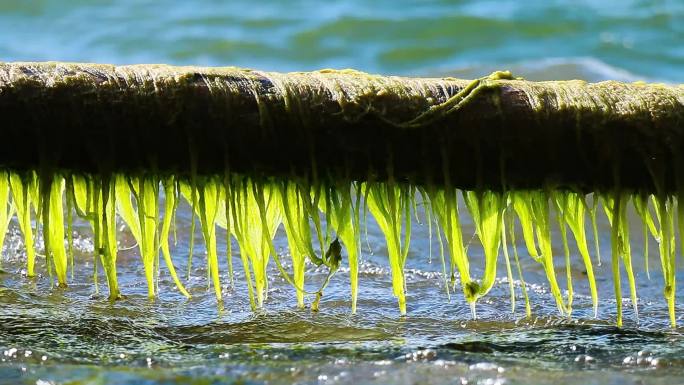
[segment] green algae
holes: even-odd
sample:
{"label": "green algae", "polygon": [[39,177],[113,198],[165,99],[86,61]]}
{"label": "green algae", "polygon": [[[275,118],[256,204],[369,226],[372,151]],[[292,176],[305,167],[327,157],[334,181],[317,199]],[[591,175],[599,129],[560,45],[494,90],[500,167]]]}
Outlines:
{"label": "green algae", "polygon": [[35,276],[35,253],[33,237],[33,230],[31,226],[31,215],[32,201],[31,196],[26,178],[16,173],[10,173],[10,182],[12,193],[13,201],[17,211],[17,217],[20,230],[24,236],[24,241],[27,257],[27,276],[31,277]]}
{"label": "green algae", "polygon": [[468,289],[471,285],[472,280],[470,274],[469,260],[466,254],[466,249],[463,240],[462,229],[460,223],[456,189],[446,189],[442,190],[430,189],[428,193],[431,208],[438,225],[438,236],[440,247],[440,255],[442,259],[442,263],[444,266],[444,256],[442,239],[439,233],[439,227],[442,230],[450,256],[450,276],[453,280],[457,271],[460,277],[461,285],[467,302],[472,303],[476,300],[474,291]]}
{"label": "green algae", "polygon": [[74,238],[73,225],[74,221],[73,217],[74,211],[74,205],[75,205],[73,193],[72,179],[68,177],[65,180],[65,192],[66,214],[67,248],[67,254],[69,266],[69,270],[71,271],[70,277],[72,281],[74,278]]}
{"label": "green algae", "polygon": [[189,298],[190,295],[180,280],[173,264],[169,244],[170,231],[174,217],[178,198],[177,196],[178,192],[177,183],[173,177],[168,177],[163,179],[162,183],[164,190],[164,202],[165,200],[164,216],[162,221],[162,225],[159,236],[159,246],[170,274],[178,290],[185,296]]}
{"label": "green algae", "polygon": [[312,206],[310,191],[303,190],[301,186],[295,183],[285,183],[280,189],[281,199],[283,206],[283,222],[290,250],[293,268],[293,279],[296,286],[303,289],[296,292],[298,307],[304,308],[304,296],[305,264],[307,256],[316,258],[311,241],[311,234],[309,213],[308,206]]}
{"label": "green algae", "polygon": [[481,94],[487,90],[498,89],[501,84],[495,81],[502,80],[511,80],[520,79],[515,77],[508,71],[496,71],[491,74],[482,78],[473,80],[459,91],[443,102],[429,107],[428,109],[410,120],[400,123],[396,123],[389,120],[383,116],[383,119],[398,127],[405,128],[418,128],[426,126],[442,118],[447,115],[453,114],[462,109]]}
{"label": "green algae", "polygon": [[[202,176],[191,181],[169,176],[115,174],[106,178],[93,175],[56,173],[39,178],[35,172],[22,174],[7,171],[0,174],[0,230],[6,230],[15,214],[27,249],[27,276],[31,264],[35,273],[34,237],[37,226],[43,229],[46,261],[59,286],[67,285],[73,239],[68,236],[71,231],[71,210],[90,223],[93,235],[95,271],[94,280],[100,268],[105,274],[110,300],[122,298],[117,279],[118,231],[116,220],[121,218],[136,241],[150,298],[157,297],[161,259],[179,291],[190,297],[172,262],[171,231],[179,197],[185,197],[198,219],[205,245],[208,287],[212,287],[219,303],[223,302],[217,235],[218,228],[226,229],[228,245],[235,239],[244,270],[251,307],[255,310],[266,305],[268,288],[268,265],[272,259],[285,279],[292,286],[297,306],[304,307],[307,296],[312,296],[311,309],[317,312],[325,288],[346,258],[349,267],[351,312],[356,312],[359,283],[361,228],[361,211],[365,204],[385,236],[393,290],[401,315],[407,312],[405,266],[409,257],[412,223],[422,208],[431,233],[434,224],[439,242],[443,276],[447,290],[458,282],[475,317],[475,303],[496,285],[497,265],[504,262],[512,309],[515,313],[515,278],[520,282],[527,317],[532,313],[516,237],[516,224],[522,231],[522,240],[531,259],[543,267],[550,290],[561,314],[571,316],[573,301],[571,246],[566,232],[568,228],[575,241],[574,247],[584,267],[595,317],[599,300],[593,262],[586,233],[596,227],[595,208],[602,206],[611,227],[611,259],[618,325],[623,324],[621,269],[626,273],[635,320],[638,316],[638,299],[633,267],[627,209],[631,200],[646,235],[657,239],[665,287],[663,293],[668,304],[671,320],[675,326],[675,215],[681,236],[684,212],[673,196],[622,192],[602,193],[589,206],[583,193],[565,190],[463,191],[458,189],[434,186],[423,188],[406,183],[388,182],[354,183],[342,180],[327,184],[315,184],[299,180],[253,179],[231,173],[223,178]],[[463,236],[462,217],[470,216],[484,254],[482,276],[476,279],[470,269],[473,262]],[[558,282],[552,240],[554,211],[564,255],[567,288],[565,297]],[[313,291],[305,290],[307,261],[328,268],[328,274],[321,287]],[[292,265],[289,273],[272,243],[275,233],[281,225],[285,231]],[[229,249],[227,256],[231,262],[233,255]]]}
{"label": "green algae", "polygon": [[[586,237],[585,220],[586,202],[583,195],[575,192],[557,192],[553,194],[556,206],[560,214],[559,217],[563,225],[567,223],[576,241],[577,249],[582,258],[590,288],[595,317],[598,317],[598,295],[594,273],[593,264],[590,256]],[[566,258],[570,258],[570,253],[568,247],[564,227],[562,233]]]}
{"label": "green algae", "polygon": [[[549,214],[549,200],[548,193],[544,191],[518,191],[511,194],[514,209],[521,223],[523,231],[523,237],[528,250],[529,255],[537,262],[542,264],[553,296],[556,301],[560,314],[566,314],[567,310],[556,275],[554,264],[551,237],[551,230]],[[536,245],[539,244],[539,252]]]}
{"label": "green algae", "polygon": [[[505,216],[501,217],[501,238],[502,248],[504,256],[506,266],[506,270],[507,278],[509,286],[511,307],[511,313],[515,313],[516,307],[515,290],[514,281],[508,248],[508,244],[507,240],[506,231]],[[506,211],[504,209],[504,215]]]}
{"label": "green algae", "polygon": [[658,241],[661,266],[664,282],[663,294],[667,302],[672,327],[676,326],[675,302],[676,264],[675,239],[674,222],[674,202],[672,198],[659,194],[652,199],[655,208],[656,218],[658,226]]}
{"label": "green algae", "polygon": [[563,247],[566,272],[566,302],[565,304],[567,315],[571,315],[572,311],[572,306],[574,299],[574,293],[571,262],[569,246],[567,236],[567,226],[565,220],[565,212],[558,210],[556,216],[560,232]]}
{"label": "green algae", "polygon": [[240,254],[248,283],[250,302],[253,309],[262,308],[266,297],[267,283],[267,267],[271,254],[273,237],[282,219],[282,207],[278,190],[272,185],[260,186],[248,179],[238,179],[230,192],[230,197],[226,198],[230,205],[231,217],[226,219],[226,223],[231,220],[231,228],[239,246]]}
{"label": "green algae", "polygon": [[43,234],[45,253],[53,263],[59,286],[63,287],[67,287],[67,272],[68,266],[67,251],[64,244],[65,235],[64,232],[64,216],[63,201],[64,181],[62,177],[57,174],[57,178],[51,178],[45,184],[47,189],[42,194],[43,197],[48,196],[42,199],[43,206],[42,208]]}
{"label": "green algae", "polygon": [[199,202],[198,207],[203,236],[205,241],[205,245],[207,257],[207,265],[208,279],[212,282],[217,300],[222,302],[222,294],[220,280],[219,266],[216,242],[216,220],[219,208],[220,192],[221,186],[216,180],[209,180],[199,185]]}
{"label": "green algae", "polygon": [[[15,206],[13,202],[10,198],[10,186],[9,173],[0,170],[0,252],[4,244],[5,237],[11,220],[15,210]],[[2,266],[0,257],[0,267]]]}
{"label": "green algae", "polygon": [[525,313],[528,318],[532,315],[530,302],[527,290],[527,286],[524,279],[522,268],[519,257],[518,250],[516,244],[515,228],[514,217],[514,211],[511,207],[510,197],[509,196],[508,208],[507,208],[505,216],[509,218],[507,219],[508,227],[508,233],[515,260],[518,276],[521,284],[523,296],[525,303]]}
{"label": "green algae", "polygon": [[325,197],[321,208],[326,214],[328,222],[335,232],[346,248],[350,273],[350,283],[351,309],[352,313],[356,313],[358,293],[358,281],[360,246],[360,205],[361,193],[359,187],[353,201],[351,189],[343,183],[339,183],[335,188],[329,188],[325,189]]}
{"label": "green algae", "polygon": [[485,257],[485,269],[481,283],[471,289],[476,299],[486,295],[492,287],[495,281],[498,255],[498,251],[500,246],[503,224],[502,216],[504,209],[504,199],[501,193],[489,191],[479,192],[469,191],[464,194],[464,199],[467,207],[476,226],[476,233],[483,246]]}
{"label": "green algae", "polygon": [[76,204],[75,207],[78,215],[90,222],[93,235],[94,252],[93,257],[94,266],[93,277],[96,292],[97,292],[98,258],[104,271],[109,291],[109,298],[113,300],[121,298],[121,294],[118,287],[117,270],[117,261],[118,247],[116,235],[116,181],[114,177],[108,178],[95,178],[82,175],[74,175],[72,186]]}
{"label": "green algae", "polygon": [[411,202],[414,197],[415,192],[413,188],[405,185],[400,185],[390,182],[388,183],[368,183],[363,186],[366,192],[368,208],[385,236],[392,278],[393,294],[397,298],[401,315],[406,313],[406,284],[404,274],[404,268],[409,250],[411,231],[411,217],[410,210],[412,206]]}
{"label": "green algae", "polygon": [[654,238],[658,239],[658,233],[649,208],[649,196],[646,194],[638,194],[633,197],[633,204],[636,212],[642,222],[642,235],[644,247],[643,251],[644,263],[644,270],[650,280],[649,255],[649,233]]}
{"label": "green algae", "polygon": [[622,302],[621,283],[619,261],[622,260],[624,266],[628,277],[630,296],[635,316],[638,321],[638,308],[636,287],[631,258],[631,252],[629,226],[626,209],[630,196],[623,193],[616,193],[612,194],[607,194],[602,197],[604,204],[604,209],[609,221],[611,225],[611,262],[615,295],[617,310],[617,325],[622,326]]}
{"label": "green algae", "polygon": [[600,245],[598,229],[596,213],[598,208],[599,200],[595,193],[592,200],[592,204],[589,208],[588,212],[591,224],[592,229],[592,233],[594,241],[594,248],[596,253],[597,263],[598,266],[601,266],[602,262],[601,261]]}

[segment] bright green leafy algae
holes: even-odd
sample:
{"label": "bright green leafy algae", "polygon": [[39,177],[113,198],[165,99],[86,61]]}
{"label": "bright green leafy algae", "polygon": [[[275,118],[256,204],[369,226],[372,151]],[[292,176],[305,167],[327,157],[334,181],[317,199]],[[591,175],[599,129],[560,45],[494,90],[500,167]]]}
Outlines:
{"label": "bright green leafy algae", "polygon": [[597,195],[598,194],[594,194],[592,201],[592,205],[590,206],[588,211],[592,228],[592,232],[594,240],[594,246],[596,254],[598,266],[601,266],[601,261],[600,246],[598,228],[596,215],[599,202]]}
{"label": "bright green leafy algae", "polygon": [[[576,241],[578,251],[583,260],[584,265],[587,273],[587,278],[589,282],[595,318],[598,314],[598,296],[592,262],[588,248],[585,230],[585,211],[586,203],[583,196],[575,192],[556,192],[554,195],[554,200],[561,215],[561,217],[569,227]],[[564,245],[566,257],[569,258],[569,252],[565,235],[565,231],[563,230]]]}
{"label": "bright green leafy algae", "polygon": [[100,256],[107,280],[111,299],[120,297],[118,285],[116,264],[118,249],[116,234],[115,193],[115,181],[110,179],[100,183],[96,182],[96,187],[93,189],[94,195],[96,222],[100,240],[99,247],[96,247],[97,252]]}
{"label": "bright green leafy algae", "polygon": [[507,279],[509,284],[510,297],[511,305],[511,313],[515,313],[516,306],[514,281],[508,248],[508,245],[506,233],[506,227],[504,218],[502,215],[501,234],[501,239],[503,252],[505,260],[506,268]]}
{"label": "bright green leafy algae", "polygon": [[297,290],[297,303],[300,308],[304,308],[304,278],[305,260],[307,256],[316,258],[311,242],[310,220],[307,207],[312,205],[311,201],[311,197],[308,191],[302,189],[300,185],[290,182],[280,187],[281,200],[283,204],[283,222],[287,237],[293,266],[293,278],[295,285],[301,290]]}
{"label": "bright green leafy algae", "polygon": [[[10,185],[9,174],[4,171],[0,171],[0,251],[2,249],[7,231],[15,209],[15,205],[10,199]],[[0,259],[0,268],[1,266],[1,257]]]}
{"label": "bright green leafy algae", "polygon": [[[566,314],[566,307],[557,281],[553,258],[551,239],[551,232],[549,214],[549,201],[548,194],[543,191],[520,191],[511,194],[514,209],[518,216],[522,226],[524,239],[530,256],[544,267],[551,292],[556,301],[560,314]],[[539,242],[541,254],[537,249],[536,242]]]}
{"label": "bright green leafy algae", "polygon": [[574,299],[574,293],[572,277],[572,272],[569,246],[567,236],[567,226],[565,220],[565,213],[558,208],[556,217],[558,221],[564,253],[564,259],[566,270],[566,285],[567,289],[566,304],[565,303],[567,315],[571,315],[572,311],[572,306]]}
{"label": "bright green leafy algae", "polygon": [[617,305],[617,325],[622,326],[622,300],[619,263],[620,258],[622,260],[626,270],[628,278],[630,290],[630,295],[635,315],[638,320],[638,310],[636,286],[631,259],[631,249],[629,239],[629,225],[627,219],[626,209],[629,198],[628,194],[620,193],[603,196],[605,211],[611,225],[611,256],[615,297]]}
{"label": "bright green leafy algae", "polygon": [[512,208],[510,208],[510,196],[509,198],[509,206],[506,211],[505,216],[509,218],[507,219],[508,227],[508,232],[511,244],[513,251],[517,269],[519,279],[521,283],[523,295],[525,302],[526,317],[531,317],[531,307],[526,284],[524,278],[517,248],[516,243],[515,230],[515,226],[513,218],[514,212]]}
{"label": "bright green leafy algae", "polygon": [[335,188],[329,188],[325,189],[323,203],[319,204],[329,220],[329,224],[335,231],[342,242],[346,247],[350,272],[351,296],[351,309],[352,313],[356,313],[356,309],[358,292],[358,271],[360,248],[360,229],[359,225],[360,190],[357,190],[355,205],[352,201],[352,192],[348,185],[341,183]]}
{"label": "bright green leafy algae", "polygon": [[116,261],[118,250],[116,235],[116,181],[114,177],[103,179],[81,176],[74,176],[72,185],[76,203],[76,210],[79,215],[90,222],[93,233],[94,253],[94,269],[93,278],[97,292],[98,257],[100,260],[106,277],[109,290],[109,298],[113,300],[121,297],[118,285]]}
{"label": "bright green leafy algae", "polygon": [[43,196],[47,195],[48,199],[43,199],[43,227],[50,230],[43,232],[46,256],[49,255],[51,260],[54,264],[55,271],[59,285],[63,287],[67,286],[67,270],[68,266],[67,253],[64,243],[64,214],[62,197],[64,188],[64,181],[61,176],[57,176],[46,183],[48,191],[44,192]]}
{"label": "bright green leafy algae", "polygon": [[[458,281],[475,317],[475,303],[489,292],[496,283],[499,256],[502,248],[511,297],[511,309],[515,311],[514,262],[525,302],[525,312],[529,317],[531,309],[515,234],[517,216],[525,245],[531,258],[542,266],[551,292],[561,313],[569,316],[572,310],[573,296],[570,245],[565,231],[569,228],[585,269],[595,316],[598,300],[593,264],[586,235],[586,214],[590,217],[592,230],[596,229],[597,198],[589,206],[581,193],[563,190],[463,191],[453,188],[431,186],[418,188],[408,183],[384,182],[356,183],[342,180],[326,184],[296,180],[254,179],[228,173],[224,178],[197,176],[190,181],[170,176],[157,176],[150,174],[100,176],[56,173],[39,177],[36,173],[1,172],[0,180],[0,229],[4,235],[15,211],[27,251],[27,274],[35,274],[34,236],[38,227],[43,229],[47,272],[62,286],[66,286],[73,240],[64,231],[71,232],[71,210],[90,223],[93,235],[95,285],[98,272],[104,272],[111,300],[122,298],[117,280],[117,217],[121,218],[135,239],[141,256],[149,298],[157,297],[161,258],[182,295],[189,296],[173,265],[169,238],[180,195],[185,197],[199,221],[206,248],[207,279],[220,304],[223,300],[217,242],[217,226],[226,229],[228,245],[235,238],[243,266],[251,307],[256,310],[266,304],[268,288],[268,266],[272,258],[286,281],[292,285],[297,305],[303,307],[307,295],[312,295],[311,310],[317,311],[326,286],[334,277],[346,255],[350,269],[351,311],[356,311],[360,249],[360,211],[365,203],[381,229],[386,241],[393,291],[403,315],[407,311],[405,266],[409,257],[412,220],[422,205],[430,231],[435,220],[448,298],[449,288]],[[631,300],[637,317],[637,292],[632,263],[627,208],[631,199],[646,236],[650,235],[657,239],[671,322],[675,325],[675,214],[681,235],[684,213],[674,196],[663,194],[655,196],[615,192],[601,194],[602,205],[611,226],[611,257],[617,312],[617,324],[622,325],[620,265],[624,266],[629,283]],[[484,267],[481,279],[474,279],[461,222],[463,215],[469,215],[475,227],[475,234],[484,251]],[[555,213],[565,256],[567,297],[563,296],[556,277],[552,241],[552,217]],[[314,265],[328,267],[327,278],[316,291],[305,291],[305,265],[307,257]],[[292,277],[285,269],[273,243],[274,235],[282,223],[292,258]],[[229,272],[232,276],[232,251],[227,249]],[[468,211],[460,210],[459,195]],[[449,256],[448,269],[445,259],[445,246]],[[318,251],[313,245],[314,237],[318,238]],[[655,217],[651,214],[649,198],[653,205]],[[509,245],[513,251],[513,261],[509,254]]]}
{"label": "bright green leafy algae", "polygon": [[208,180],[199,187],[199,203],[198,207],[200,214],[201,225],[207,253],[207,270],[214,287],[216,297],[218,301],[222,301],[222,297],[216,243],[216,219],[218,212],[219,201],[221,185],[213,180]]}
{"label": "bright green leafy algae", "polygon": [[[456,191],[455,189],[448,189],[442,190],[430,189],[428,193],[434,215],[443,232],[449,252],[450,258],[451,277],[454,278],[456,268],[460,276],[462,288],[466,299],[469,303],[473,303],[476,299],[473,291],[467,289],[472,281],[470,275],[469,261],[467,257],[463,239],[459,216]],[[439,235],[440,251],[443,260],[442,239]]]}
{"label": "bright green leafy algae", "polygon": [[[411,201],[414,197],[414,192],[411,187],[390,182],[386,184],[374,183],[365,184],[368,199],[367,203],[370,211],[373,215],[386,238],[388,254],[392,276],[394,296],[398,299],[399,307],[401,314],[406,314],[406,300],[405,296],[406,288],[404,273],[404,268],[409,249],[411,230]],[[402,232],[404,236],[402,241]]]}
{"label": "bright green leafy algae", "polygon": [[[501,242],[503,223],[504,200],[503,196],[499,193],[489,191],[479,192],[471,192],[464,193],[464,199],[471,215],[476,226],[476,233],[483,246],[485,255],[485,271],[483,277],[482,282],[478,284],[473,282],[465,286],[466,296],[472,296],[474,301],[487,294],[494,284],[496,276],[496,271],[499,247]],[[473,317],[476,313],[473,309]]]}
{"label": "bright green leafy algae", "polygon": [[[158,249],[157,225],[158,219],[158,197],[159,183],[146,178],[129,178],[119,175],[116,180],[116,188],[117,200],[120,214],[130,229],[138,245],[144,268],[148,289],[148,297],[155,298],[155,274],[157,263]],[[138,208],[133,207],[131,199],[134,198]]]}
{"label": "bright green leafy algae", "polygon": [[658,232],[655,226],[649,207],[649,197],[644,194],[638,194],[633,197],[633,202],[636,213],[638,214],[642,222],[642,234],[644,246],[643,257],[644,255],[644,269],[649,279],[650,279],[649,263],[649,231],[651,236],[658,239]]}
{"label": "bright green leafy algae", "polygon": [[[253,308],[262,308],[266,296],[267,284],[266,269],[272,248],[271,243],[276,231],[282,220],[282,214],[280,198],[274,186],[255,186],[255,183],[247,179],[238,178],[229,198],[231,218],[231,227],[239,245],[240,253],[249,287],[250,301]],[[261,194],[255,194],[256,189],[261,189]]]}
{"label": "bright green leafy algae", "polygon": [[16,173],[10,173],[10,182],[13,199],[17,212],[17,217],[20,229],[24,235],[24,242],[26,247],[27,259],[27,274],[30,278],[35,275],[35,254],[33,238],[33,230],[31,226],[31,213],[32,201],[26,181],[26,178]]}
{"label": "bright green leafy algae", "polygon": [[159,243],[161,251],[170,274],[176,286],[183,295],[190,298],[190,295],[180,281],[172,261],[169,244],[169,234],[176,207],[177,197],[177,185],[173,177],[169,177],[164,179],[162,183],[164,188],[165,196],[165,203],[164,216],[159,238]]}
{"label": "bright green leafy algae", "polygon": [[672,327],[676,326],[675,303],[675,272],[676,262],[675,243],[674,220],[674,203],[671,197],[667,197],[660,194],[653,199],[658,227],[659,250],[662,272],[665,285],[663,290],[663,294],[668,304],[670,320]]}

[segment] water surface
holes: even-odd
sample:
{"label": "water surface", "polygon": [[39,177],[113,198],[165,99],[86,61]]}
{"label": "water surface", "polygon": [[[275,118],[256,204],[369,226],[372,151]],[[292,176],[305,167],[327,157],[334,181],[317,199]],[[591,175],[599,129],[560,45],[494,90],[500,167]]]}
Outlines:
{"label": "water surface", "polygon": [[[599,318],[594,319],[580,257],[572,255],[576,294],[572,317],[561,317],[547,288],[542,267],[526,255],[522,243],[523,267],[531,297],[533,316],[526,319],[520,281],[515,279],[516,307],[513,312],[503,261],[499,267],[501,279],[477,307],[478,320],[472,320],[470,309],[460,292],[446,294],[436,236],[431,238],[426,225],[414,225],[413,243],[407,267],[408,316],[401,317],[392,294],[383,236],[371,219],[363,252],[358,315],[350,315],[348,271],[343,268],[325,292],[319,313],[296,308],[295,290],[279,277],[276,267],[271,265],[267,307],[254,313],[250,310],[242,271],[237,255],[234,287],[224,272],[225,310],[218,310],[213,291],[207,289],[201,234],[196,234],[198,244],[188,284],[192,297],[189,301],[176,292],[168,275],[162,270],[160,281],[161,296],[154,302],[146,298],[147,290],[135,249],[121,252],[119,274],[124,300],[108,302],[102,274],[99,294],[92,284],[92,247],[87,226],[77,226],[78,253],[73,283],[68,289],[50,288],[47,278],[30,279],[22,276],[24,260],[21,237],[14,224],[6,242],[0,286],[0,347],[5,354],[0,358],[0,383],[114,383],[118,384],[159,383],[389,383],[398,384],[460,382],[465,383],[564,383],[575,384],[636,383],[675,383],[684,373],[682,329],[669,329],[655,242],[651,241],[650,281],[643,272],[643,259],[637,251],[634,260],[639,288],[638,320],[628,299],[624,299],[625,328],[616,328],[609,257],[609,229],[602,219],[601,228],[604,263],[597,268],[600,297]],[[189,207],[180,207],[178,241],[174,256],[176,267],[185,273],[189,238]],[[308,265],[307,289],[315,290],[326,276],[326,269]],[[475,276],[482,275],[482,250],[475,239],[469,248]],[[285,235],[279,232],[275,240],[284,260],[288,260]],[[124,228],[119,240],[121,249],[133,245],[132,237]],[[465,217],[464,234],[467,240],[475,231]],[[634,250],[644,244],[635,230]],[[564,268],[558,261],[558,275],[563,278]],[[553,251],[562,256],[561,246]]]}

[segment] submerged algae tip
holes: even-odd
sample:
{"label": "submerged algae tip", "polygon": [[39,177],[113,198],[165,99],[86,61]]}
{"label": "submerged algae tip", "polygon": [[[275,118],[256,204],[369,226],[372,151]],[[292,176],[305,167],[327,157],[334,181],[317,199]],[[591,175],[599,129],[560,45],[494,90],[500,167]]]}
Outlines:
{"label": "submerged algae tip", "polygon": [[[302,308],[308,295],[311,299],[311,310],[318,311],[323,299],[323,291],[338,270],[346,250],[350,269],[351,311],[355,313],[358,290],[358,269],[361,237],[360,210],[365,203],[386,239],[393,294],[397,299],[400,315],[407,312],[405,267],[410,255],[412,220],[420,206],[429,211],[425,217],[435,221],[440,241],[444,238],[449,257],[450,276],[458,278],[472,317],[477,319],[476,304],[496,283],[498,263],[505,261],[512,306],[515,300],[512,267],[507,247],[511,246],[525,302],[525,315],[530,316],[530,304],[515,236],[517,218],[529,256],[543,267],[550,290],[562,314],[570,316],[573,295],[563,298],[556,276],[552,243],[551,207],[555,208],[560,231],[568,227],[575,240],[575,253],[571,253],[568,239],[562,238],[567,268],[572,262],[570,258],[577,255],[584,266],[595,317],[598,301],[594,264],[586,236],[586,217],[592,210],[581,193],[565,190],[469,191],[433,186],[426,188],[405,183],[375,181],[361,184],[349,181],[326,184],[291,180],[259,179],[233,174],[224,177],[196,176],[193,182],[175,177],[149,174],[115,174],[110,176],[58,173],[38,178],[36,173],[0,172],[0,229],[5,233],[14,214],[23,234],[27,251],[26,264],[35,266],[36,253],[29,253],[33,248],[34,222],[47,236],[44,240],[48,265],[61,286],[66,285],[69,265],[65,227],[70,231],[69,209],[90,223],[95,247],[96,269],[104,272],[111,299],[122,298],[117,279],[118,253],[116,220],[120,216],[137,242],[150,298],[156,297],[160,289],[157,282],[161,258],[177,288],[185,296],[189,296],[174,267],[169,241],[171,224],[180,195],[186,199],[199,221],[206,246],[207,277],[219,303],[224,303],[216,237],[217,226],[226,229],[239,246],[239,257],[243,264],[248,295],[253,309],[264,307],[267,301],[269,264],[273,260],[286,281],[292,285],[297,305]],[[675,215],[682,216],[675,195],[651,196],[656,220],[651,216],[647,196],[622,192],[601,195],[603,207],[611,227],[613,277],[618,313],[617,324],[622,325],[620,265],[624,266],[629,282],[630,296],[637,317],[637,291],[632,262],[626,210],[631,199],[645,230],[659,240],[661,263],[665,282],[663,292],[668,304],[671,320],[675,326]],[[472,258],[463,240],[461,221],[465,215],[470,216],[484,253],[484,268],[480,280],[471,275]],[[314,264],[328,266],[328,275],[318,291],[305,290],[306,260]],[[288,271],[275,250],[273,239],[281,224],[285,230],[292,260],[292,270]],[[313,245],[316,238],[327,246],[320,257]],[[569,268],[567,290],[571,293]],[[417,197],[423,200],[423,205],[416,204]],[[458,210],[463,203],[468,210]]]}

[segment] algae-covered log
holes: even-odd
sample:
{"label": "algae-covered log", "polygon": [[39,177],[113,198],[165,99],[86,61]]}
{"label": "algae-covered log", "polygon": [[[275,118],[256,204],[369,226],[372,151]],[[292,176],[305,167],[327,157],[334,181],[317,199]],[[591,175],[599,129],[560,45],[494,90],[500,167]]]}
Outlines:
{"label": "algae-covered log", "polygon": [[[25,242],[27,277],[36,276],[36,257],[44,258],[50,279],[65,287],[73,280],[73,213],[91,225],[94,248],[94,281],[102,269],[111,300],[122,298],[117,279],[118,258],[117,217],[121,217],[138,244],[149,297],[157,296],[161,253],[169,274],[182,294],[190,296],[174,266],[168,239],[179,200],[185,199],[191,207],[191,234],[198,223],[205,242],[207,275],[220,305],[223,299],[217,237],[226,237],[227,283],[234,285],[233,261],[238,255],[252,309],[263,307],[268,298],[268,266],[273,260],[302,308],[306,295],[315,296],[310,307],[317,312],[326,285],[340,267],[345,253],[350,276],[350,307],[354,313],[359,289],[360,235],[370,213],[385,237],[393,291],[401,313],[407,312],[405,266],[410,254],[412,219],[420,210],[438,235],[446,293],[459,286],[475,317],[475,303],[495,286],[499,256],[503,251],[513,307],[516,293],[508,247],[510,241],[528,316],[531,312],[516,242],[516,217],[528,256],[540,265],[561,315],[573,312],[573,279],[588,279],[594,313],[602,293],[598,291],[592,265],[600,258],[596,213],[604,212],[611,227],[610,258],[618,325],[622,324],[622,269],[626,274],[635,317],[638,313],[627,210],[632,204],[642,223],[646,246],[649,234],[656,240],[671,324],[676,325],[676,246],[684,236],[684,183],[680,150],[684,144],[684,87],[641,83],[527,82],[502,71],[477,80],[403,78],[376,76],[349,70],[282,74],[231,68],[201,68],[152,65],[122,66],[52,63],[0,64],[0,129],[5,145],[0,153],[0,242],[15,214]],[[465,242],[460,216],[470,215],[484,256],[484,271],[471,271],[472,253]],[[288,270],[272,241],[281,224],[285,228],[293,267]],[[559,279],[552,244],[552,225],[559,228],[564,251],[565,277]],[[305,280],[305,260],[329,270],[323,285],[312,288]],[[589,252],[585,215],[590,219],[596,255]],[[583,264],[587,277],[573,275],[572,258]],[[576,241],[578,253],[571,255],[567,227]],[[188,271],[192,269],[194,238],[190,237]],[[33,240],[44,233],[42,249]],[[594,193],[590,206],[584,194]]]}
{"label": "algae-covered log", "polygon": [[501,73],[473,81],[448,78],[409,78],[371,75],[349,70],[282,74],[233,68],[176,67],[161,65],[117,66],[90,64],[44,63],[0,63],[0,109],[3,141],[10,144],[0,154],[0,166],[23,169],[59,168],[87,172],[154,170],[177,175],[222,174],[227,166],[231,171],[256,175],[361,180],[394,178],[419,184],[448,182],[458,188],[537,188],[550,185],[592,191],[617,187],[644,190],[673,189],[684,137],[684,87],[654,84],[606,82],[592,84],[581,81],[529,82]]}

